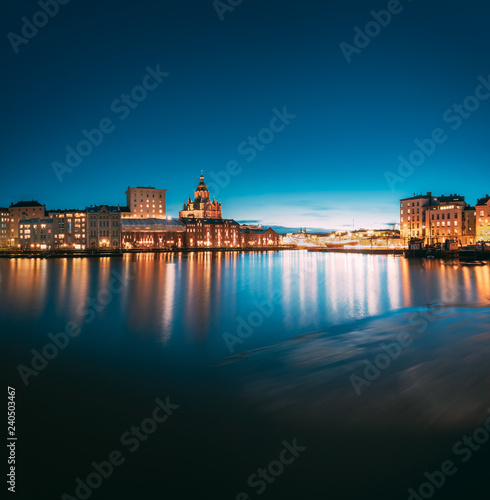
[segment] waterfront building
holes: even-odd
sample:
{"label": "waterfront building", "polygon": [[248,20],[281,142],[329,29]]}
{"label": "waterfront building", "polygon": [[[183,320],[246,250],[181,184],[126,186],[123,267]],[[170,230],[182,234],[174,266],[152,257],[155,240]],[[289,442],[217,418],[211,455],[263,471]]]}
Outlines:
{"label": "waterfront building", "polygon": [[122,242],[123,248],[128,249],[157,248],[182,248],[185,243],[185,235],[186,227],[184,223],[177,219],[165,219],[149,218],[145,219],[139,218],[126,218],[121,220]]}
{"label": "waterfront building", "polygon": [[485,242],[490,242],[490,198],[487,193],[485,197],[478,200],[475,207],[476,221],[476,242],[484,241]]}
{"label": "waterfront building", "polygon": [[248,247],[254,247],[279,246],[279,237],[278,233],[271,228],[266,229],[262,228],[250,228],[246,227],[244,228],[240,228],[240,245],[245,248]]}
{"label": "waterfront building", "polygon": [[34,218],[28,219],[25,217],[20,220],[18,230],[18,244],[22,249],[45,250],[52,249],[54,245],[53,218]]}
{"label": "waterfront building", "polygon": [[204,181],[204,176],[201,174],[199,183],[194,193],[194,201],[189,196],[187,203],[183,204],[183,209],[179,213],[179,218],[191,218],[200,219],[204,218],[211,219],[222,219],[222,214],[221,203],[217,202],[214,198],[211,202],[209,191]]}
{"label": "waterfront building", "polygon": [[425,195],[420,195],[402,199],[400,201],[400,238],[407,243],[409,239],[413,237],[418,238],[425,238],[425,207],[435,205],[435,199],[430,191]]}
{"label": "waterfront building", "polygon": [[126,193],[127,207],[123,207],[121,210],[121,218],[166,218],[166,189],[158,189],[150,186],[146,187],[138,187],[132,188],[128,186]]}
{"label": "waterfront building", "polygon": [[86,214],[85,210],[78,209],[48,210],[48,217],[53,220],[53,232],[54,248],[60,248],[85,249],[87,244],[86,221]]}
{"label": "waterfront building", "polygon": [[121,211],[119,206],[113,206],[103,205],[101,206],[91,206],[86,208],[86,235],[87,233],[86,245],[88,249],[108,248],[115,249],[121,248]]}
{"label": "waterfront building", "polygon": [[[459,197],[462,199],[455,201],[440,201],[437,206],[426,207],[427,228],[425,242],[430,245],[432,244],[443,243],[449,239],[463,245],[473,244],[475,238],[474,207],[470,207],[464,200],[464,197]],[[446,199],[446,196],[439,199]]]}
{"label": "waterfront building", "polygon": [[425,195],[421,194],[408,198],[400,199],[400,236],[406,247],[410,238],[418,238],[426,240],[432,237],[431,227],[426,227],[426,213],[429,207],[433,207],[443,204],[454,203],[458,204],[465,201],[464,196],[450,194],[449,196],[444,196],[434,197],[430,191]]}
{"label": "waterfront building", "polygon": [[221,219],[185,217],[179,218],[186,225],[185,242],[185,246],[189,248],[198,247],[211,247],[215,248],[226,247],[240,247],[240,236],[239,225],[234,219]]}
{"label": "waterfront building", "polygon": [[5,247],[10,246],[10,213],[8,208],[0,207],[0,247]]}
{"label": "waterfront building", "polygon": [[14,204],[12,202],[9,208],[10,224],[10,242],[11,246],[17,245],[19,236],[19,223],[21,219],[45,218],[45,205],[42,205],[38,202],[33,200],[31,201],[21,201]]}

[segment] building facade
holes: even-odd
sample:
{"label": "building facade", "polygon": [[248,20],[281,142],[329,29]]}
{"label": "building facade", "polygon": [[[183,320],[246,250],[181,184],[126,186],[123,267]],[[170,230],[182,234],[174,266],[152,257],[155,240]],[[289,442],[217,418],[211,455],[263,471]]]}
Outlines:
{"label": "building facade", "polygon": [[474,207],[470,207],[463,201],[456,201],[452,202],[442,202],[438,205],[426,209],[427,228],[425,240],[428,245],[442,243],[448,240],[452,240],[462,245],[474,244],[475,236],[475,211]]}
{"label": "building facade", "polygon": [[[450,210],[447,206],[455,206],[454,211],[464,211],[468,206],[465,202],[464,196],[454,195],[434,197],[430,191],[425,195],[420,195],[400,200],[400,238],[406,247],[410,238],[416,238],[423,239],[427,242],[432,242],[445,241],[449,233],[450,238],[457,234],[461,238],[463,226],[463,214],[459,214],[458,226],[450,225],[448,233],[447,218],[447,212],[434,212],[439,207],[447,207],[443,210]],[[442,234],[442,214],[444,213],[444,234]],[[432,220],[432,215],[434,215],[434,221]],[[439,219],[437,217],[437,213],[439,213]],[[437,226],[438,219],[440,225]],[[453,230],[457,228],[457,233]],[[455,212],[449,215],[455,215]],[[431,226],[433,221],[434,227]]]}
{"label": "building facade", "polygon": [[64,210],[52,210],[48,211],[48,217],[53,220],[53,232],[54,248],[62,248],[85,249],[87,244],[86,220],[87,216],[85,210],[75,209],[68,209]]}
{"label": "building facade", "polygon": [[19,222],[18,233],[18,244],[22,249],[45,250],[53,249],[54,243],[53,218],[34,218],[30,219],[24,218]]}
{"label": "building facade", "polygon": [[129,187],[126,192],[127,206],[121,212],[122,218],[166,218],[166,189],[159,189],[149,186],[147,187],[137,187],[133,188]]}
{"label": "building facade", "polygon": [[33,219],[35,218],[40,219],[45,217],[45,205],[42,205],[38,202],[33,200],[31,201],[22,201],[10,205],[9,209],[10,223],[10,242],[11,246],[15,246],[19,244],[19,224],[22,219]]}
{"label": "building facade", "polygon": [[241,246],[245,248],[250,247],[256,247],[279,246],[279,237],[278,233],[271,228],[266,229],[260,228],[253,229],[249,228],[240,228],[240,242]]}
{"label": "building facade", "polygon": [[204,182],[204,176],[201,174],[199,183],[194,193],[194,201],[192,201],[190,196],[187,203],[183,205],[183,209],[179,213],[179,218],[191,218],[200,219],[204,218],[211,219],[222,219],[222,210],[221,205],[222,204],[213,199],[211,202],[209,190]]}
{"label": "building facade", "polygon": [[240,246],[240,241],[239,224],[235,221],[231,219],[211,219],[207,218],[199,219],[192,217],[179,219],[186,225],[185,242],[185,246],[189,248],[198,247],[203,247],[224,248],[222,247],[236,248]]}
{"label": "building facade", "polygon": [[176,219],[159,219],[155,218],[143,219],[138,218],[134,219],[127,218],[121,220],[122,232],[122,246],[126,249],[161,248],[182,248],[185,243],[185,235],[186,227],[184,223]]}
{"label": "building facade", "polygon": [[490,242],[490,198],[488,194],[485,197],[478,200],[475,207],[476,221],[475,220],[476,230],[476,242],[484,241],[485,242]]}
{"label": "building facade", "polygon": [[87,249],[97,249],[102,248],[121,249],[121,212],[120,207],[103,205],[101,206],[91,206],[86,208],[86,245]]}
{"label": "building facade", "polygon": [[8,208],[0,207],[0,247],[6,247],[10,246],[10,212]]}

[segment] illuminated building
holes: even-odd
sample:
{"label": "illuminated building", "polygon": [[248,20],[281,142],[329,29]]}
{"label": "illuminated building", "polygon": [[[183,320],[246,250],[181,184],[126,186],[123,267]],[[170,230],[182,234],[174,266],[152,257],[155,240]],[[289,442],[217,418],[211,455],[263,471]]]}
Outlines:
{"label": "illuminated building", "polygon": [[221,203],[214,200],[210,201],[210,193],[204,181],[204,176],[201,174],[199,183],[194,193],[194,201],[192,201],[190,196],[187,203],[183,205],[183,209],[179,213],[179,218],[192,218],[199,219],[203,218],[214,219],[222,219],[222,214]]}
{"label": "illuminated building", "polygon": [[127,203],[127,207],[122,207],[121,212],[122,218],[166,218],[166,189],[159,189],[149,186],[147,187],[138,187],[134,188],[128,187],[126,193]]}
{"label": "illuminated building", "polygon": [[451,240],[463,245],[473,244],[475,239],[475,224],[474,207],[469,207],[462,197],[462,201],[456,201],[442,202],[438,205],[433,207],[427,207],[427,213],[426,218],[427,220],[426,243],[431,244],[443,243],[447,240]]}
{"label": "illuminated building", "polygon": [[279,237],[278,233],[271,228],[266,229],[260,228],[240,228],[240,242],[242,247],[253,247],[274,246],[278,246],[279,242]]}
{"label": "illuminated building", "polygon": [[190,248],[195,247],[211,247],[215,248],[226,247],[240,247],[240,240],[239,225],[235,220],[218,218],[220,219],[203,218],[197,219],[193,217],[181,217],[180,220],[186,225],[185,241],[185,245]]}
{"label": "illuminated building", "polygon": [[86,214],[85,210],[75,209],[66,209],[64,210],[49,210],[48,213],[49,218],[53,219],[54,247],[60,248],[85,249],[87,244],[86,221]]}
{"label": "illuminated building", "polygon": [[25,249],[32,249],[43,250],[52,249],[54,243],[53,222],[53,218],[32,218],[30,219],[24,218],[20,220],[18,230],[18,242],[21,247]]}
{"label": "illuminated building", "polygon": [[458,203],[462,202],[465,205],[463,196],[456,195],[433,197],[431,191],[424,195],[418,195],[408,198],[400,199],[400,236],[402,240],[406,245],[411,238],[429,239],[431,235],[429,228],[426,228],[426,214],[428,207],[437,206],[441,204],[452,203]]}
{"label": "illuminated building", "polygon": [[476,242],[482,241],[489,242],[490,240],[490,198],[488,194],[483,198],[478,200],[475,207],[476,217]]}
{"label": "illuminated building", "polygon": [[0,208],[0,247],[5,247],[10,245],[10,213],[8,208]]}
{"label": "illuminated building", "polygon": [[103,205],[101,206],[91,206],[86,208],[86,217],[87,249],[109,248],[116,249],[121,248],[121,214],[120,207]]}
{"label": "illuminated building", "polygon": [[184,246],[186,228],[185,224],[177,219],[159,219],[153,218],[143,219],[139,218],[135,219],[128,218],[121,220],[122,240],[123,248],[128,249],[155,248],[180,248]]}
{"label": "illuminated building", "polygon": [[26,219],[41,218],[45,217],[45,205],[42,205],[38,202],[33,200],[31,201],[22,201],[10,205],[9,209],[10,217],[10,242],[12,246],[18,244],[19,230],[19,223],[21,219],[26,218]]}

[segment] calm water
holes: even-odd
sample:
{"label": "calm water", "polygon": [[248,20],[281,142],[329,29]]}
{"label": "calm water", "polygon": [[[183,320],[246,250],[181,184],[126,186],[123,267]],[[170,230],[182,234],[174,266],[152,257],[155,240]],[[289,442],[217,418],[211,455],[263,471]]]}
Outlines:
{"label": "calm water", "polygon": [[[409,498],[408,489],[422,486],[425,471],[436,471],[445,460],[452,460],[459,471],[433,492],[433,498],[487,498],[483,488],[490,455],[490,440],[470,455],[454,453],[457,442],[483,425],[490,404],[490,266],[472,266],[395,257],[297,252],[135,255],[109,259],[41,260],[0,260],[0,307],[3,366],[7,366],[6,384],[17,388],[17,498],[75,498],[76,478],[84,479],[116,449],[125,460],[89,496],[102,499],[129,498],[221,499],[272,498],[311,499]],[[261,490],[247,483],[249,476],[279,457],[285,440],[292,442],[306,448]],[[167,398],[178,407],[165,423],[157,424],[130,445],[120,437],[152,415],[158,398]],[[40,352],[68,325],[81,331],[72,338],[62,334],[67,346],[47,352],[46,366],[32,365],[33,351]],[[369,362],[380,362],[369,380],[364,371]],[[24,375],[25,386],[18,365],[37,370]]]}

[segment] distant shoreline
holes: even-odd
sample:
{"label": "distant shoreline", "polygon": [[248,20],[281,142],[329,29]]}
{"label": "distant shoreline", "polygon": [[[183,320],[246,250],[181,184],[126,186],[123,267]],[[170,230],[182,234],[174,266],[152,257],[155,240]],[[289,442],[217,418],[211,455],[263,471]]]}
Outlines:
{"label": "distant shoreline", "polygon": [[[52,252],[44,250],[42,251],[0,251],[0,259],[43,259],[66,258],[84,258],[119,257],[126,255],[157,254],[175,254],[180,253],[184,254],[197,253],[220,253],[231,252],[235,253],[295,251],[299,250],[314,253],[333,253],[367,255],[402,256],[406,253],[404,249],[368,248],[357,248],[293,247],[263,247],[255,248],[251,247],[243,248],[194,248],[172,249],[140,249],[105,251],[79,251],[62,251]],[[478,253],[474,258],[468,259],[452,253],[437,255],[435,259],[454,260],[459,260],[464,261],[468,260],[485,261],[490,261],[490,252]],[[427,258],[424,252],[424,255],[409,255],[408,258]]]}

